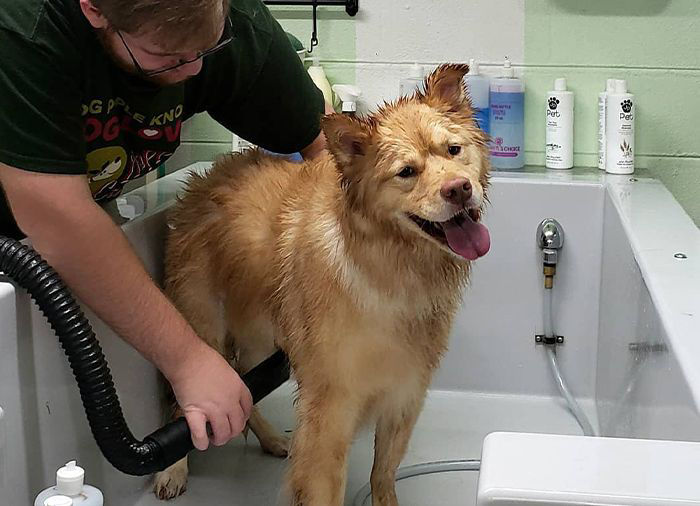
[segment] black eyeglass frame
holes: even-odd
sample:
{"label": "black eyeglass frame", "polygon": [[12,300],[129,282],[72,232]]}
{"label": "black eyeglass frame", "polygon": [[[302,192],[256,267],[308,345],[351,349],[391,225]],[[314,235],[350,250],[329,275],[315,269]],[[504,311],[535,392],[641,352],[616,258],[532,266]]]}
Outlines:
{"label": "black eyeglass frame", "polygon": [[233,27],[231,19],[227,15],[224,27],[224,31],[218,43],[210,49],[198,52],[196,57],[186,60],[181,60],[176,64],[158,69],[150,70],[144,70],[135,57],[133,53],[123,37],[122,32],[116,29],[116,32],[129,55],[138,72],[145,77],[150,77],[174,70],[183,66],[194,62],[212,54],[224,48],[234,40]]}

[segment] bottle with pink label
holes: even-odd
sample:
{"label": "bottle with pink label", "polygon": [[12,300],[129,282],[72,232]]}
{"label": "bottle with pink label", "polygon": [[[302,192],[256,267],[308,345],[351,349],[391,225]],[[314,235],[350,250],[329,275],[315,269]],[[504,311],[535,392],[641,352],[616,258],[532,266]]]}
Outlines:
{"label": "bottle with pink label", "polygon": [[492,167],[498,169],[519,169],[524,167],[524,83],[515,76],[509,60],[506,59],[502,71],[501,77],[492,79],[490,87],[490,110],[491,160]]}

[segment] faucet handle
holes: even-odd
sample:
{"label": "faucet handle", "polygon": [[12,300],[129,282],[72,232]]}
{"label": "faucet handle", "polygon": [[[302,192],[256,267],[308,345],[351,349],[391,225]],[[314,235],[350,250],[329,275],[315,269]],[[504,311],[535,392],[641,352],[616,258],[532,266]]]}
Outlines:
{"label": "faucet handle", "polygon": [[547,218],[540,223],[537,230],[537,238],[538,246],[543,250],[543,262],[545,266],[550,265],[555,266],[558,261],[558,250],[563,247],[564,239],[564,233],[563,228],[554,218]]}
{"label": "faucet handle", "polygon": [[563,246],[564,240],[564,234],[563,227],[558,222],[558,221],[552,218],[547,218],[540,223],[537,230],[537,236],[538,246],[542,249],[559,249]]}

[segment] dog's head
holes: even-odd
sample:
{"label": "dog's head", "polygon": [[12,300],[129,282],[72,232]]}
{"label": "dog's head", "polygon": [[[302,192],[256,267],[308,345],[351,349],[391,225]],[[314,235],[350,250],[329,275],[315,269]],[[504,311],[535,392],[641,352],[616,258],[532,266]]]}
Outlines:
{"label": "dog's head", "polygon": [[365,119],[336,114],[323,118],[323,127],[329,148],[341,173],[349,204],[374,219],[393,222],[406,232],[472,261],[485,254],[491,245],[487,228],[479,223],[488,185],[489,157],[486,136],[477,127],[473,117],[471,104],[463,84],[463,77],[468,69],[468,65],[442,65],[426,78],[423,91],[384,106]]}

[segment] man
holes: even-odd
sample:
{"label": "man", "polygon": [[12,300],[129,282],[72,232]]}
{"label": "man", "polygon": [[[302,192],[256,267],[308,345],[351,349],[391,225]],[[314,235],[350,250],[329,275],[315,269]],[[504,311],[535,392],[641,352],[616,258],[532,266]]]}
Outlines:
{"label": "man", "polygon": [[[251,394],[225,360],[202,341],[152,281],[123,234],[99,205],[119,195],[125,183],[160,166],[179,145],[181,122],[203,110],[241,137],[272,151],[313,157],[325,147],[318,120],[324,109],[323,98],[306,73],[282,29],[259,0],[190,0],[0,0],[0,183],[4,191],[0,203],[0,234],[29,238],[37,251],[58,271],[76,295],[165,375],[184,411],[197,449],[223,444],[243,430],[251,408]],[[207,436],[206,423],[211,425],[212,437]]]}

